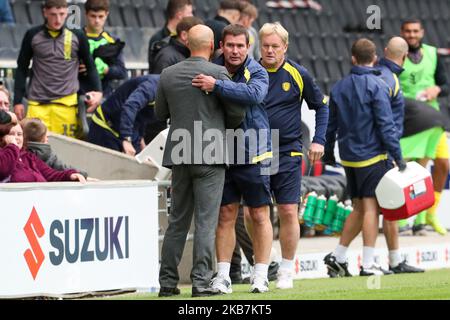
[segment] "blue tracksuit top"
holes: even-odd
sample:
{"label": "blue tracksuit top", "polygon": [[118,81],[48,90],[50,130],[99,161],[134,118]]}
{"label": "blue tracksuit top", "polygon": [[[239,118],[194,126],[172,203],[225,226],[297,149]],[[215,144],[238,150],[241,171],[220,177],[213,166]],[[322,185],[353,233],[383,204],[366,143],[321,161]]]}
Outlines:
{"label": "blue tracksuit top", "polygon": [[376,67],[381,73],[381,77],[386,83],[388,85],[392,111],[397,130],[399,135],[399,140],[403,134],[403,123],[404,119],[405,103],[403,94],[400,85],[398,77],[403,71],[404,69],[392,61],[384,58],[381,58],[376,66]]}
{"label": "blue tracksuit top", "polygon": [[[240,129],[245,133],[245,141],[239,141],[235,144],[234,157],[230,160],[240,164],[240,160],[243,155],[245,156],[245,164],[251,164],[259,162],[272,157],[271,146],[270,127],[268,117],[264,105],[264,100],[268,92],[269,80],[267,71],[258,62],[248,56],[237,72],[232,75],[232,81],[228,80],[217,80],[214,89],[214,93],[235,102],[244,104],[246,108],[246,114],[240,126],[236,131]],[[217,64],[225,66],[223,54],[214,61]],[[253,137],[250,139],[248,134],[252,131],[256,133],[256,146]]]}
{"label": "blue tracksuit top", "polygon": [[380,160],[387,159],[387,152],[397,161],[402,159],[397,130],[393,118],[388,88],[380,76],[381,72],[374,68],[361,66],[354,66],[349,74],[334,85],[331,92],[329,108],[330,112],[326,138],[325,152],[333,152],[337,134],[340,155],[343,166],[358,167],[364,167]]}
{"label": "blue tracksuit top", "polygon": [[303,99],[308,104],[308,108],[316,111],[316,118],[315,135],[312,142],[325,145],[325,137],[328,120],[328,102],[326,97],[322,93],[307,69],[291,60],[287,59],[279,69],[267,69],[269,76],[269,91],[265,100],[265,107],[268,114],[271,130],[279,130],[280,144],[279,152],[283,153],[288,152],[302,152],[301,110]]}
{"label": "blue tracksuit top", "polygon": [[151,120],[155,118],[153,106],[148,106],[155,101],[157,87],[159,80],[159,75],[145,75],[128,80],[120,86],[114,92],[101,106],[103,113],[110,124],[111,128],[118,132],[121,138],[131,136],[133,140],[144,135],[145,125]]}

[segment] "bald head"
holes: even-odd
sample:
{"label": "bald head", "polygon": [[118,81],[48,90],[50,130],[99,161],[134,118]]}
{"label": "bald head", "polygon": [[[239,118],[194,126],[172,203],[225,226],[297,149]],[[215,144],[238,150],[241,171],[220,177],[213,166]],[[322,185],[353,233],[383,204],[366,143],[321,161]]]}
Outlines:
{"label": "bald head", "polygon": [[386,48],[385,49],[385,57],[388,59],[397,61],[399,60],[403,60],[403,59],[407,54],[409,49],[408,46],[407,42],[401,37],[394,37],[389,40],[389,41]]}
{"label": "bald head", "polygon": [[191,53],[200,52],[210,52],[211,48],[211,43],[215,44],[214,43],[214,34],[212,30],[208,27],[204,25],[196,25],[189,30],[188,35],[188,46],[191,52]]}

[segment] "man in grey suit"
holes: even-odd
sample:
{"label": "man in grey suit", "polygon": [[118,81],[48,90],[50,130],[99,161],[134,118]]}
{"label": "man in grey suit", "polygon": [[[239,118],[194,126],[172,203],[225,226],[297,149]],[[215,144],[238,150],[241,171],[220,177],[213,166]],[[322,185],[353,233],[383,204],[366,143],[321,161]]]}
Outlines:
{"label": "man in grey suit", "polygon": [[163,158],[163,165],[172,168],[172,211],[169,217],[169,225],[164,237],[161,255],[161,264],[159,276],[160,286],[159,296],[167,297],[179,294],[177,286],[179,278],[177,267],[180,262],[193,215],[195,219],[193,267],[191,271],[192,289],[192,297],[199,297],[220,294],[220,291],[210,287],[213,266],[215,235],[224,183],[226,161],[226,127],[236,128],[242,120],[245,112],[242,107],[222,100],[217,96],[191,86],[192,79],[198,74],[207,74],[220,79],[230,79],[226,68],[208,62],[214,50],[214,37],[211,29],[203,25],[197,25],[190,29],[188,36],[188,44],[191,51],[191,57],[184,61],[163,70],[158,87],[155,110],[158,118],[163,119],[171,118],[171,123]]}

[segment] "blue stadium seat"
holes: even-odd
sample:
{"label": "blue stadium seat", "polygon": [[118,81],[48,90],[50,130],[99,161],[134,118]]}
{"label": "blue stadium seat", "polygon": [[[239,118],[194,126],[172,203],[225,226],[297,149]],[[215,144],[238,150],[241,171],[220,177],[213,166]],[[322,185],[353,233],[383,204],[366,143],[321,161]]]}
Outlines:
{"label": "blue stadium seat", "polygon": [[334,58],[331,58],[326,61],[329,77],[331,82],[335,82],[343,77],[343,75],[342,71],[340,67],[340,63],[338,59]]}
{"label": "blue stadium seat", "polygon": [[162,8],[158,6],[151,10],[150,13],[151,15],[155,25],[155,27],[162,28],[165,24],[166,20],[165,13],[165,8]]}
{"label": "blue stadium seat", "polygon": [[43,1],[36,0],[32,0],[28,2],[28,11],[30,19],[30,23],[33,25],[40,25],[44,23],[44,19],[42,11]]}
{"label": "blue stadium seat", "polygon": [[15,48],[3,47],[4,48],[0,48],[0,60],[17,60],[18,55],[19,53],[19,49]]}
{"label": "blue stadium seat", "polygon": [[295,41],[297,41],[298,48],[301,55],[304,56],[313,58],[315,55],[315,54],[312,49],[311,43],[310,42],[310,38],[308,35],[304,34],[303,34],[298,37],[295,37]]}
{"label": "blue stadium seat", "polygon": [[140,26],[148,28],[149,27],[155,27],[155,24],[150,13],[150,11],[148,7],[144,5],[143,5],[137,8],[137,14],[139,21]]}
{"label": "blue stadium seat", "polygon": [[5,24],[0,24],[0,47],[11,48],[15,47],[13,32],[14,34],[14,26],[9,25]]}
{"label": "blue stadium seat", "polygon": [[122,4],[121,5],[121,10],[124,23],[126,27],[136,27],[134,28],[140,27],[135,6],[135,4],[127,3],[129,4],[124,3]]}
{"label": "blue stadium seat", "polygon": [[23,38],[27,30],[31,28],[31,25],[29,24],[16,24],[14,27],[13,38],[14,36],[14,48],[20,48],[23,40]]}
{"label": "blue stadium seat", "polygon": [[115,27],[122,27],[125,25],[124,24],[120,10],[120,6],[118,4],[114,3],[110,3],[110,7],[109,16],[108,21],[109,19],[109,25]]}
{"label": "blue stadium seat", "polygon": [[11,3],[11,9],[12,9],[16,24],[29,24],[31,21],[28,14],[27,5],[27,0],[12,0]]}
{"label": "blue stadium seat", "polygon": [[329,81],[330,79],[326,65],[326,60],[322,58],[319,58],[314,61],[314,65],[315,77],[320,80],[323,81]]}
{"label": "blue stadium seat", "polygon": [[285,12],[285,13],[282,17],[282,23],[283,25],[289,33],[291,35],[292,35],[296,32],[298,28],[296,22],[296,16],[297,16],[296,12],[292,10],[289,10]]}
{"label": "blue stadium seat", "polygon": [[318,35],[313,35],[310,37],[310,41],[312,48],[312,50],[313,54],[319,57],[324,58],[328,55],[328,52],[325,51],[324,46],[322,42],[322,38]]}
{"label": "blue stadium seat", "polygon": [[311,75],[315,77],[315,74],[313,62],[311,58],[306,57],[302,57],[300,61],[298,61],[301,65],[307,69]]}

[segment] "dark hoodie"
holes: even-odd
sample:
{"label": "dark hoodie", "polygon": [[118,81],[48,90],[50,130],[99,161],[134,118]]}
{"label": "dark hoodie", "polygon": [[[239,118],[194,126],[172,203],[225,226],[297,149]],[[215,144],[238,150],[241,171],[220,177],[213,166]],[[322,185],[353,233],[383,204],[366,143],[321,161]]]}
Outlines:
{"label": "dark hoodie", "polygon": [[75,169],[82,175],[86,178],[88,177],[88,173],[80,170],[78,170],[63,163],[52,150],[50,144],[35,142],[27,142],[27,149],[34,154],[43,161],[50,167],[58,171],[63,171],[71,169]]}

